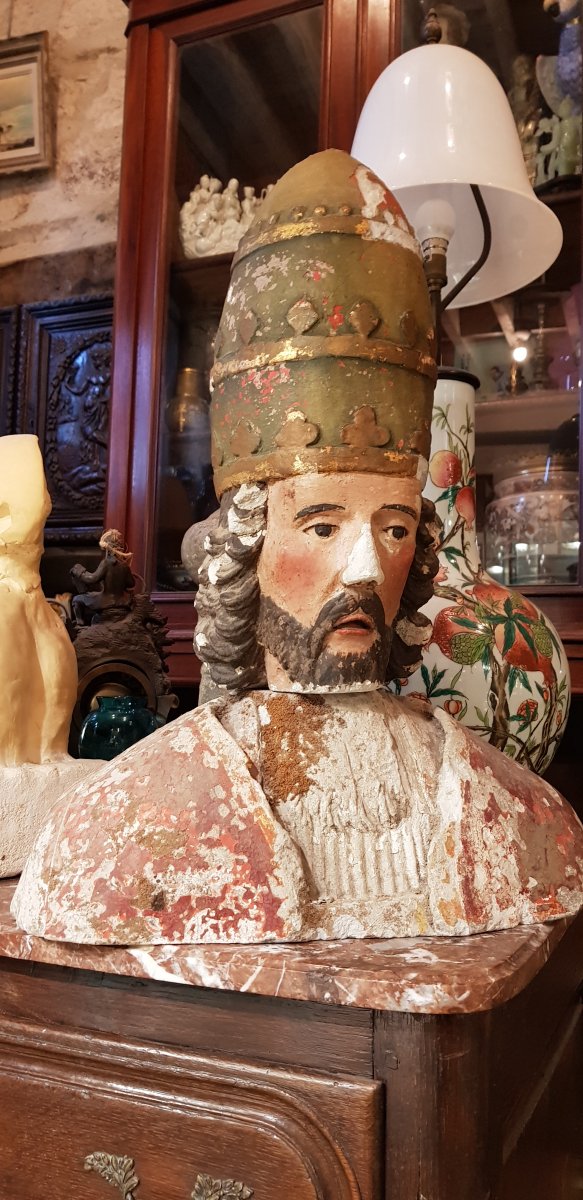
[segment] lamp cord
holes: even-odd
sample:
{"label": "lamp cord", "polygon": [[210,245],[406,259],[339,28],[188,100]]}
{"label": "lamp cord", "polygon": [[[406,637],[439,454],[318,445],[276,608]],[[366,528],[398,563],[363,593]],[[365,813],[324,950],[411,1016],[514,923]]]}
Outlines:
{"label": "lamp cord", "polygon": [[480,189],[477,185],[470,185],[482,222],[484,241],[482,251],[479,257],[469,270],[447,294],[440,304],[440,311],[444,310],[455,298],[480,269],[486,260],[491,250],[492,238],[491,225],[488,213]]}

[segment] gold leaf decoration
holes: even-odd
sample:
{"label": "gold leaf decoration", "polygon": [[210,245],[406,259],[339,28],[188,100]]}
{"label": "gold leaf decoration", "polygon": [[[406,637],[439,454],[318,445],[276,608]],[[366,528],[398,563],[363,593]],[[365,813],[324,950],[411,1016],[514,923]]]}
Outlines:
{"label": "gold leaf decoration", "polygon": [[134,1172],[134,1161],[131,1157],[111,1155],[105,1152],[98,1151],[86,1156],[84,1163],[84,1171],[94,1171],[100,1175],[110,1184],[118,1189],[125,1200],[133,1200],[133,1193],[140,1183]]}
{"label": "gold leaf decoration", "polygon": [[390,431],[378,425],[375,411],[371,406],[365,405],[355,411],[352,421],[343,428],[341,437],[343,442],[357,449],[361,449],[386,445],[390,439]]}
{"label": "gold leaf decoration", "polygon": [[309,421],[304,413],[298,409],[288,411],[284,423],[276,435],[275,440],[276,445],[283,448],[304,448],[317,440],[320,431],[319,426]]}
{"label": "gold leaf decoration", "polygon": [[317,323],[319,319],[319,315],[315,308],[307,298],[304,297],[299,299],[291,306],[286,315],[287,320],[297,334],[305,333]]}
{"label": "gold leaf decoration", "polygon": [[348,317],[348,322],[354,330],[365,337],[367,337],[376,329],[380,322],[380,316],[372,304],[368,301],[359,301],[351,310]]}
{"label": "gold leaf decoration", "polygon": [[261,435],[258,429],[248,421],[240,420],[237,425],[230,440],[230,448],[233,454],[237,457],[244,457],[255,453],[261,445]]}
{"label": "gold leaf decoration", "polygon": [[252,339],[256,332],[259,324],[258,316],[249,308],[241,317],[238,322],[238,332],[244,344],[248,344]]}
{"label": "gold leaf decoration", "polygon": [[195,1182],[195,1187],[191,1194],[191,1200],[249,1200],[254,1194],[253,1189],[240,1182],[231,1179],[219,1180],[207,1175],[199,1174]]}

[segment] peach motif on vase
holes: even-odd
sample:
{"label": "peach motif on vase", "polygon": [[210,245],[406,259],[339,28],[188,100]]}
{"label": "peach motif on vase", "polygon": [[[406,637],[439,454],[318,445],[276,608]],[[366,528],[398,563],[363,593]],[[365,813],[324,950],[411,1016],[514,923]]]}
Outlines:
{"label": "peach motif on vase", "polygon": [[570,683],[567,657],[553,625],[533,602],[495,580],[482,567],[476,535],[474,396],[473,384],[458,377],[438,379],[432,420],[432,449],[425,495],[433,500],[444,527],[439,552],[440,570],[435,580],[435,595],[423,609],[433,623],[433,636],[424,650],[424,663],[410,681],[396,682],[395,690],[404,694],[420,693],[515,761],[541,774],[549,766],[561,739],[570,705]]}

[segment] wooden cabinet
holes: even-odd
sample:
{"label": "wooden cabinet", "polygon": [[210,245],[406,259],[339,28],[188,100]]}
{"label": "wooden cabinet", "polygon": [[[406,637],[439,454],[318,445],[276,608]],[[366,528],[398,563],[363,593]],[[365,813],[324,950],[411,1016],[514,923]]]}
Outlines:
{"label": "wooden cabinet", "polygon": [[[414,0],[128,0],[128,53],[115,302],[111,440],[106,523],[123,530],[134,555],[134,565],[168,619],[172,638],[171,669],[174,683],[196,683],[199,669],[192,651],[193,595],[180,564],[180,538],[189,524],[205,515],[214,503],[204,422],[207,395],[204,380],[212,354],[212,342],[229,274],[230,256],[187,259],[179,237],[179,212],[203,173],[218,176],[224,185],[232,175],[258,193],[291,165],[317,148],[335,146],[349,151],[361,108],[372,84],[390,60],[419,40],[420,7]],[[486,59],[508,89],[516,54],[555,53],[560,31],[536,0],[520,5],[489,6],[461,3],[469,22],[469,48]],[[495,388],[491,367],[503,373],[509,348],[503,329],[536,330],[542,299],[535,286],[519,305],[496,312],[490,305],[462,312],[461,323],[449,322],[450,350],[458,362],[472,350],[489,388]],[[567,234],[564,252],[545,282],[550,298],[541,320],[553,328],[556,346],[577,345],[577,308],[561,304],[580,274],[580,188],[575,188],[550,195]],[[565,583],[532,588],[564,637],[577,670],[576,687],[583,691],[583,591],[576,567],[576,537],[571,538],[574,569]],[[202,382],[196,396],[197,432],[180,429],[176,397],[184,383],[185,369]],[[569,414],[578,408],[576,370],[569,370]],[[560,315],[563,342],[555,336]]]}
{"label": "wooden cabinet", "polygon": [[[578,1200],[583,1163],[582,1022],[583,926],[581,917],[563,932],[518,930],[469,938],[255,947],[157,947],[131,951],[56,945],[18,934],[8,917],[0,917],[0,1083],[4,1100],[0,1134],[0,1195],[7,1200],[115,1200],[353,1200]],[[2,881],[0,907],[10,898],[12,883]]]}
{"label": "wooden cabinet", "polygon": [[376,1200],[375,1135],[380,1133],[382,1084],[341,1075],[334,1078],[208,1057],[165,1047],[66,1030],[17,1030],[6,1028],[5,1035],[14,1038],[9,1055],[0,1056],[0,1075],[10,1088],[11,1104],[4,1123],[0,1159],[0,1190],[3,1195],[30,1200],[44,1200],[49,1184],[51,1194],[85,1200],[107,1199],[107,1182],[126,1196],[133,1175],[137,1196],[150,1200],[213,1200],[276,1197],[280,1186],[299,1200]]}

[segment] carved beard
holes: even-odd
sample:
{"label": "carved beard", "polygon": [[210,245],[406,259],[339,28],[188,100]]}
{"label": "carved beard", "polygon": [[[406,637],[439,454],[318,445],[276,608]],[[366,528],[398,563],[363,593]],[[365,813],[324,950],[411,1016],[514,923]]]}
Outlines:
{"label": "carved beard", "polygon": [[[326,690],[343,689],[365,684],[382,685],[386,678],[393,634],[392,628],[386,625],[382,603],[377,595],[368,591],[361,593],[352,590],[339,592],[322,608],[312,627],[305,627],[267,596],[261,595],[258,625],[258,642],[277,659],[293,683],[303,687]],[[324,647],[326,638],[341,618],[351,615],[358,609],[370,616],[376,628],[376,638],[368,649],[360,653],[333,653]]]}

